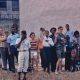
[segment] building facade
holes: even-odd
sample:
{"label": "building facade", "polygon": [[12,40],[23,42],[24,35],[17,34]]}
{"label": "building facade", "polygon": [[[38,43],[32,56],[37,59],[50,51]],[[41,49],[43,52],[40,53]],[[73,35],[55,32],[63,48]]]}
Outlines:
{"label": "building facade", "polygon": [[10,30],[11,26],[13,25],[17,27],[19,27],[19,0],[0,0],[0,27],[4,29],[5,30],[11,31]]}
{"label": "building facade", "polygon": [[76,29],[80,31],[80,0],[20,0],[20,29],[23,30],[23,29],[27,30],[28,33],[32,32],[30,31],[39,32],[39,28],[42,27],[43,27],[49,30],[52,26],[53,27],[63,26],[64,28],[65,24],[69,24],[72,30],[76,30]]}

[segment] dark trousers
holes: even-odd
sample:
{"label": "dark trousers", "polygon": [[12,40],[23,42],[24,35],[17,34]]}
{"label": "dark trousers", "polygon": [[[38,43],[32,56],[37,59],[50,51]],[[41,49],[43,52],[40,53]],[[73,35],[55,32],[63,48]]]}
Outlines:
{"label": "dark trousers", "polygon": [[50,52],[51,54],[50,49],[49,47],[44,47],[43,50],[43,68],[49,70],[50,70]]}
{"label": "dark trousers", "polygon": [[3,68],[6,68],[7,63],[6,62],[6,57],[5,48],[4,47],[0,47],[1,55],[2,60]]}
{"label": "dark trousers", "polygon": [[43,49],[40,49],[40,53],[41,63],[42,69],[43,67]]}
{"label": "dark trousers", "polygon": [[1,49],[0,47],[1,53],[2,60],[3,66],[3,68],[7,69],[7,65],[8,63],[10,68],[10,59],[9,52],[7,47],[5,48],[6,47],[2,47]]}
{"label": "dark trousers", "polygon": [[54,46],[52,47],[51,48],[51,58],[50,56],[51,60],[51,71],[54,72],[56,68],[57,56],[56,51],[56,47]]}
{"label": "dark trousers", "polygon": [[66,51],[65,56],[65,70],[69,70],[70,72],[71,62],[71,53],[69,52],[68,54]]}
{"label": "dark trousers", "polygon": [[71,63],[71,67],[73,68],[72,71],[75,71],[76,67],[76,59],[74,58],[72,58]]}
{"label": "dark trousers", "polygon": [[16,57],[18,63],[18,52],[16,48],[14,47],[16,46],[10,46],[10,70],[15,70],[15,66],[14,57]]}

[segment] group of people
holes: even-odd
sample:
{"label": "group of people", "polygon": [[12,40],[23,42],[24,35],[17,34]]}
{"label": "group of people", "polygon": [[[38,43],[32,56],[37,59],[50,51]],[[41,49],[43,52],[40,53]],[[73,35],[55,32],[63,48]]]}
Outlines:
{"label": "group of people", "polygon": [[[39,68],[39,63],[40,65],[39,59],[41,59],[41,66],[44,72],[48,72],[48,73],[52,72],[56,72],[54,73],[57,74],[62,71],[62,67],[64,67],[66,71],[75,71],[76,69],[76,64],[79,64],[80,62],[80,35],[79,31],[71,31],[70,28],[69,24],[67,24],[65,25],[66,31],[64,35],[63,31],[63,27],[61,26],[57,27],[59,28],[57,29],[54,27],[50,29],[51,36],[49,33],[49,31],[44,28],[40,28],[40,33],[36,37],[35,32],[31,32],[28,38],[26,31],[24,30],[21,31],[21,35],[19,35],[16,31],[16,29],[13,25],[11,28],[11,34],[8,34],[8,31],[5,31],[4,34],[2,29],[0,29],[0,47],[2,63],[2,69],[5,70],[9,69],[9,71],[15,72],[16,68],[15,67],[15,60],[18,65],[18,72],[19,80],[20,80],[21,75],[22,71],[24,73],[24,77],[23,80],[26,80],[26,74],[28,71],[32,71],[30,72],[37,70],[38,72]],[[6,65],[8,64],[9,66]]]}

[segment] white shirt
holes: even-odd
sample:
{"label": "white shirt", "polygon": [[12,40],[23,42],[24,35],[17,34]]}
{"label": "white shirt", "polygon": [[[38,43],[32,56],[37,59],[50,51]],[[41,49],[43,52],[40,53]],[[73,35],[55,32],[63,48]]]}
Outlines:
{"label": "white shirt", "polygon": [[[27,39],[26,39],[23,41],[22,42],[19,48],[18,47],[18,51],[23,51],[24,50],[28,51],[31,46],[30,43],[31,42]],[[16,40],[16,44],[18,44],[21,40],[21,38],[20,38]]]}
{"label": "white shirt", "polygon": [[47,39],[46,35],[43,39],[43,46],[46,47],[54,46],[54,44],[53,40],[49,37]]}
{"label": "white shirt", "polygon": [[71,43],[72,41],[72,39],[74,32],[70,30],[66,32],[65,35],[65,36],[69,36],[70,38]]}
{"label": "white shirt", "polygon": [[78,38],[73,37],[73,40],[71,40],[75,43],[78,43],[80,46],[80,37]]}

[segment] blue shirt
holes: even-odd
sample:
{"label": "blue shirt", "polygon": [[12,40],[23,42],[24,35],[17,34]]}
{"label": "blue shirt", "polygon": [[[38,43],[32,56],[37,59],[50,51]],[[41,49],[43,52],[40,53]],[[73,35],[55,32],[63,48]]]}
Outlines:
{"label": "blue shirt", "polygon": [[7,43],[11,44],[9,45],[11,46],[16,44],[16,40],[19,38],[19,34],[17,33],[13,34],[10,34],[7,39]]}

